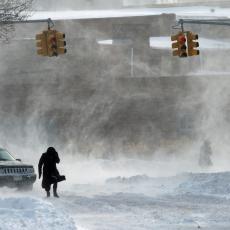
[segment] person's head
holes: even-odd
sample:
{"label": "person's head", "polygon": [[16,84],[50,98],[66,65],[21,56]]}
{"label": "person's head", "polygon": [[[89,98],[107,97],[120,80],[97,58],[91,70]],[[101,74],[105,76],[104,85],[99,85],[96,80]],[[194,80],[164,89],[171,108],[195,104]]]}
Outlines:
{"label": "person's head", "polygon": [[54,147],[50,147],[47,149],[47,153],[52,153],[50,154],[55,153],[56,153],[56,151]]}

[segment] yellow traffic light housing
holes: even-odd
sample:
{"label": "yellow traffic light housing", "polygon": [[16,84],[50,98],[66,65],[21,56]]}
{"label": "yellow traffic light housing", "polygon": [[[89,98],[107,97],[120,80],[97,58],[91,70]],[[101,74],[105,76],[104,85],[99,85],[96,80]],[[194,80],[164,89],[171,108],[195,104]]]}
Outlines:
{"label": "yellow traffic light housing", "polygon": [[175,35],[171,36],[171,41],[173,42],[172,45],[173,53],[172,51],[173,56],[183,57],[187,57],[188,56],[187,51],[186,41],[186,37],[183,32],[180,32]]}
{"label": "yellow traffic light housing", "polygon": [[57,53],[60,54],[65,54],[67,51],[66,47],[65,49],[66,43],[65,39],[64,41],[65,37],[65,34],[60,32],[56,31],[57,47]]}
{"label": "yellow traffic light housing", "polygon": [[43,31],[42,33],[38,34],[36,34],[36,42],[37,50],[37,54],[42,56],[46,56],[48,55],[47,46],[47,31]]}
{"label": "yellow traffic light housing", "polygon": [[54,56],[58,56],[57,47],[58,49],[57,45],[56,32],[55,30],[48,30],[47,35],[47,40],[48,56],[50,57]]}
{"label": "yellow traffic light housing", "polygon": [[65,35],[64,33],[58,32],[59,31],[48,29],[50,30],[48,30],[36,35],[36,44],[38,49],[37,50],[37,54],[39,55],[53,57],[53,56],[57,56],[60,54],[65,54],[67,51],[65,47],[66,46],[66,42],[64,41]]}
{"label": "yellow traffic light housing", "polygon": [[197,42],[198,38],[198,34],[193,34],[193,33],[189,31],[187,32],[187,36],[188,52],[188,56],[195,56],[200,54],[200,51],[197,49],[195,48],[199,47],[199,42]]}

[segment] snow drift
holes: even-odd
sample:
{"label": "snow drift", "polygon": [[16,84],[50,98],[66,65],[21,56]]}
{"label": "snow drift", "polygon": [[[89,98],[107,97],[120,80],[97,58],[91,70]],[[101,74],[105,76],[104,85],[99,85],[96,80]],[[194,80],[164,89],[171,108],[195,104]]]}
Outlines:
{"label": "snow drift", "polygon": [[131,186],[135,187],[135,191],[144,191],[144,186],[147,193],[154,195],[157,190],[159,194],[192,194],[201,196],[208,195],[229,195],[230,191],[230,172],[217,172],[215,173],[183,173],[176,176],[170,177],[162,177],[157,178],[149,177],[145,175],[140,175],[129,177],[120,177],[110,178],[106,180],[106,184],[114,185],[119,184],[125,186]]}
{"label": "snow drift", "polygon": [[0,229],[7,230],[15,229],[19,230],[23,229],[24,230],[38,229],[43,230],[50,229],[61,230],[65,229],[66,230],[76,230],[75,224],[71,218],[59,210],[56,210],[54,206],[50,203],[44,200],[27,197],[11,197],[7,198],[0,198]]}

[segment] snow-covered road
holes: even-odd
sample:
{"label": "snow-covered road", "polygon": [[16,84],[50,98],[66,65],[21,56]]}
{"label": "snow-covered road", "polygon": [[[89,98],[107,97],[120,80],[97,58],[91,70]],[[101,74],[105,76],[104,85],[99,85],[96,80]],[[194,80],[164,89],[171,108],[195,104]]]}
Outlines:
{"label": "snow-covered road", "polygon": [[52,197],[48,199],[41,197],[44,195],[36,187],[34,192],[23,194],[19,194],[14,191],[10,191],[6,196],[7,189],[3,189],[3,195],[1,191],[0,208],[0,229],[8,230],[9,229],[63,229],[70,230],[74,229],[83,230],[125,230],[129,229],[138,230],[154,229],[158,230],[191,229],[206,229],[217,230],[230,228],[230,172],[219,172],[215,173],[182,173],[175,176],[158,178],[149,177],[144,175],[140,175],[129,177],[116,177],[107,179],[104,183],[95,184],[91,183],[87,184],[76,184],[64,189],[60,191],[61,197],[59,200]]}
{"label": "snow-covered road", "polygon": [[[148,229],[195,229],[199,228],[206,229],[230,229],[230,197],[229,193],[230,189],[230,173],[226,172],[224,173],[185,173],[173,177],[163,178],[153,178],[141,175],[128,178],[119,178],[110,179],[104,184],[100,186],[84,185],[74,185],[74,192],[67,192],[63,198],[56,203],[60,208],[66,208],[66,212],[70,211],[77,222],[86,229],[98,230],[104,229],[108,230],[127,229],[141,230]],[[87,196],[87,191],[91,191],[90,196]],[[96,191],[93,196],[92,190]]]}

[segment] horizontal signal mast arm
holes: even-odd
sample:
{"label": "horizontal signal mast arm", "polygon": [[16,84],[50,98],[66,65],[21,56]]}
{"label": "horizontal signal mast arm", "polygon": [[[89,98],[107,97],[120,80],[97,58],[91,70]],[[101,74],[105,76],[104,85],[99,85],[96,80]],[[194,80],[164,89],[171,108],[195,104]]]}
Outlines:
{"label": "horizontal signal mast arm", "polygon": [[51,23],[52,21],[49,17],[48,19],[44,19],[32,20],[24,20],[18,21],[14,20],[10,21],[0,21],[0,24],[11,24],[26,23],[37,23],[44,22]]}
{"label": "horizontal signal mast arm", "polygon": [[42,22],[47,22],[47,20],[25,20],[19,21],[13,20],[11,21],[0,21],[0,24],[12,24],[27,23],[36,23],[39,22],[37,23]]}
{"label": "horizontal signal mast arm", "polygon": [[223,25],[230,26],[230,19],[206,19],[208,20],[204,19],[203,20],[191,19],[179,19],[178,22],[178,24],[182,24],[180,25],[187,24],[200,24],[215,25]]}

